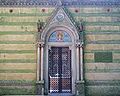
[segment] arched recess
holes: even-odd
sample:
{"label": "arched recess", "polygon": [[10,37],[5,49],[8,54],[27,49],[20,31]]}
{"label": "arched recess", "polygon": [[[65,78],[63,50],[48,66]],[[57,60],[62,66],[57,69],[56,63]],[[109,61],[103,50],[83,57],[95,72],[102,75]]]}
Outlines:
{"label": "arched recess", "polygon": [[[78,59],[77,61],[78,57],[74,54],[79,54],[75,51],[77,51],[76,48],[76,39],[75,35],[72,31],[67,28],[61,26],[57,27],[59,26],[55,27],[54,30],[52,27],[51,29],[46,36],[46,42],[45,46],[46,52],[45,53],[47,54],[46,57],[45,59],[44,57],[44,61],[47,61],[43,64],[46,64],[44,68],[46,68],[46,70],[44,76],[45,78],[44,79],[46,80],[45,85],[46,83],[45,87],[46,85],[46,89],[48,92],[48,87],[47,89],[48,85],[49,85],[47,79],[48,81],[48,72],[49,74],[48,69],[48,59],[46,59],[50,57],[47,57],[48,56],[48,51],[46,50],[48,50],[52,47],[69,47],[69,50],[71,50],[71,67],[72,75],[71,73],[72,79],[72,85],[71,83],[72,87],[72,93],[75,93],[75,85],[74,81],[75,83],[77,76],[79,79],[79,75],[77,74],[79,74],[78,70],[80,70],[76,68],[78,68],[77,64],[78,62],[77,63]],[[67,33],[68,33],[71,38],[71,41],[70,42],[66,41],[65,43],[65,41],[61,42],[63,41],[53,42],[55,41],[51,42],[48,41],[50,36],[53,32],[59,31],[59,30],[63,32],[63,31]],[[76,60],[74,59],[77,58]],[[77,71],[75,70],[77,69]]]}
{"label": "arched recess", "polygon": [[[69,93],[75,94],[79,93],[79,89],[77,89],[76,84],[79,81],[84,81],[83,78],[83,45],[83,41],[80,35],[79,34],[79,29],[78,31],[75,25],[71,19],[65,11],[64,8],[57,8],[53,15],[46,26],[45,26],[44,30],[40,33],[37,44],[38,44],[37,51],[38,56],[37,65],[37,80],[38,82],[41,81],[42,83],[42,87],[40,86],[37,86],[38,90],[38,95],[39,94],[48,94],[50,93],[49,88],[49,69],[48,71],[49,63],[49,51],[51,48],[52,47],[66,47],[70,49],[68,50],[71,50],[71,84],[71,92]],[[68,38],[70,38],[70,40],[66,41],[66,39],[62,41],[63,40],[59,40],[61,37],[59,38],[59,36],[55,38],[58,38],[58,40],[59,41],[49,41],[50,36],[53,34],[58,34],[53,32],[57,32],[61,34],[60,36],[67,34]],[[42,90],[41,93],[39,93],[40,92],[39,90]],[[45,82],[42,82],[43,80]],[[40,85],[39,84],[39,83],[36,84]],[[58,32],[59,31],[61,32]],[[43,89],[40,89],[41,88]]]}

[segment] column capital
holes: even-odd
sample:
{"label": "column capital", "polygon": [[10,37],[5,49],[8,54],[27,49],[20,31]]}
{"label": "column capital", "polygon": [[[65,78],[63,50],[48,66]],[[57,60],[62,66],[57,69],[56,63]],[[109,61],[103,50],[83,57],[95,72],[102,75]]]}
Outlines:
{"label": "column capital", "polygon": [[37,43],[37,47],[44,47],[44,42],[38,41]]}
{"label": "column capital", "polygon": [[76,45],[76,47],[81,47],[79,48],[83,47],[83,42],[79,41],[81,42],[77,42]]}
{"label": "column capital", "polygon": [[83,42],[80,42],[80,47],[84,48],[83,47]]}
{"label": "column capital", "polygon": [[76,43],[76,47],[80,47],[80,43]]}
{"label": "column capital", "polygon": [[80,47],[81,45],[81,41],[79,40],[77,40],[76,45],[76,47]]}

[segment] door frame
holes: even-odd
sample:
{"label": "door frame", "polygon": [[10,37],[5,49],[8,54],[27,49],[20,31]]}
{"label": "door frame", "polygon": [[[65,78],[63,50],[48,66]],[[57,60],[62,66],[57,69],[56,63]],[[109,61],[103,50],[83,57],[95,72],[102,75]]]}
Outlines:
{"label": "door frame", "polygon": [[59,44],[55,43],[49,43],[47,44],[46,44],[45,48],[45,52],[46,56],[44,56],[44,62],[45,60],[44,65],[44,70],[45,68],[44,73],[45,87],[45,93],[49,93],[49,89],[48,91],[49,87],[48,83],[49,85],[48,80],[49,80],[48,77],[48,50],[52,47],[69,47],[69,50],[71,50],[71,73],[72,79],[71,77],[72,82],[71,86],[72,84],[72,90],[71,90],[73,95],[74,93],[75,95],[75,86],[76,76],[77,72],[76,74],[76,66],[77,68],[76,63],[75,57],[76,58],[75,54],[76,54],[75,46],[71,43],[60,43],[62,44],[58,43]]}
{"label": "door frame", "polygon": [[[39,44],[38,49],[38,60],[37,72],[38,76],[37,74],[38,81],[40,76],[42,78],[39,80],[44,81],[44,87],[42,89],[45,94],[48,94],[49,93],[48,88],[48,49],[50,49],[52,47],[69,47],[71,50],[71,62],[72,70],[71,68],[72,74],[72,94],[75,94],[76,92],[76,87],[75,89],[76,82],[80,80],[80,71],[84,71],[81,69],[84,67],[79,67],[82,65],[80,55],[81,54],[80,49],[82,52],[82,47],[80,47],[82,43],[81,44],[79,39],[76,39],[79,37],[75,35],[78,35],[72,30],[67,27],[59,26],[55,26],[57,27],[53,27],[48,30],[46,34],[44,33],[45,34],[41,34],[41,37],[38,43]],[[57,31],[58,30],[62,30],[68,33],[71,38],[72,41],[70,42],[50,42],[48,41],[50,36],[53,32]],[[41,71],[39,75],[39,67],[39,65],[41,69],[40,70]],[[40,55],[41,53],[41,56],[39,56]],[[40,49],[40,53],[39,51]],[[40,60],[40,64],[39,62]]]}
{"label": "door frame", "polygon": [[[70,64],[69,64],[70,68],[69,68],[69,71],[70,71],[70,77],[69,77],[69,80],[70,80],[70,87],[69,87],[70,89],[69,89],[71,91],[67,92],[67,91],[64,92],[64,91],[62,91],[62,89],[59,90],[59,88],[62,88],[62,87],[60,87],[61,86],[61,83],[58,84],[58,91],[60,91],[60,92],[50,92],[50,80],[48,84],[49,86],[48,89],[49,89],[49,93],[66,93],[67,92],[67,93],[72,93],[72,83],[71,82],[72,82],[72,78],[71,77],[73,76],[71,74],[72,71],[71,71],[71,51],[69,47],[53,47],[52,45],[51,48],[58,48],[58,49],[61,48],[61,49],[67,48],[67,51],[64,52],[70,52],[69,54],[70,58],[69,59],[70,60]],[[49,80],[51,79],[49,78],[49,68],[48,68],[48,78],[49,78]],[[61,81],[62,79],[58,78],[58,81],[60,80],[60,82],[63,82]],[[61,71],[61,68],[62,68],[62,64],[61,67],[58,67],[58,70],[59,70],[59,68],[60,68]],[[62,54],[57,54],[62,56]],[[49,63],[48,63],[48,67],[49,67]],[[64,74],[64,73],[60,73],[60,74]],[[49,57],[48,57],[48,60],[49,60]],[[51,50],[52,51],[52,49]],[[58,57],[60,57],[58,56]],[[59,66],[59,64],[58,65]],[[49,53],[48,54],[49,54]],[[67,56],[68,56],[68,55]],[[50,57],[51,58],[51,57]],[[62,59],[61,59],[62,60]],[[60,85],[60,86],[59,85]],[[63,90],[64,90],[64,89]]]}
{"label": "door frame", "polygon": [[[38,92],[42,94],[48,94],[48,49],[52,46],[63,47],[61,46],[65,47],[65,46],[70,48],[71,50],[71,57],[72,63],[71,61],[72,71],[72,94],[78,93],[79,88],[78,90],[77,86],[75,89],[75,85],[76,85],[78,81],[84,81],[83,70],[83,33],[84,29],[81,30],[79,29],[83,27],[81,20],[79,23],[81,23],[77,25],[72,17],[69,13],[64,6],[60,6],[62,7],[57,7],[56,9],[49,20],[48,20],[47,24],[44,25],[46,26],[42,26],[42,29],[39,33],[38,31],[37,38],[37,70],[36,75],[37,73],[37,79],[38,85],[37,83],[38,89],[39,90]],[[52,32],[56,31],[58,30],[62,30],[68,33],[70,36],[72,40],[72,42],[65,42],[61,43],[55,42],[48,42],[48,40]],[[62,21],[56,17],[60,17],[58,16],[62,16]],[[39,92],[40,90],[42,92]],[[40,83],[40,87],[39,85]],[[38,27],[39,29],[39,26]]]}

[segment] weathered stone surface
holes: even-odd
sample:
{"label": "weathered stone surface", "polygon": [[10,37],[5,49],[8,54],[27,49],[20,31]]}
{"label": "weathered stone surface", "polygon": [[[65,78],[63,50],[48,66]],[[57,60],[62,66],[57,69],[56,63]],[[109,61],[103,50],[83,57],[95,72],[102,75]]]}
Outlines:
{"label": "weathered stone surface", "polygon": [[13,69],[11,70],[18,69],[32,69],[36,70],[36,63],[1,63],[0,65],[0,69],[4,70],[7,69],[5,70],[9,69]]}
{"label": "weathered stone surface", "polygon": [[85,78],[88,80],[120,80],[120,73],[85,73]]}
{"label": "weathered stone surface", "polygon": [[76,84],[76,96],[85,96],[85,82],[83,81],[77,81]]}
{"label": "weathered stone surface", "polygon": [[10,79],[15,80],[36,80],[36,73],[0,73],[0,80],[12,80]]}
{"label": "weathered stone surface", "polygon": [[[68,0],[64,3],[66,6],[72,6],[67,9],[68,10],[75,20],[78,22],[82,19],[85,23],[84,40],[87,41],[84,46],[84,51],[89,53],[84,53],[84,62],[88,61],[92,63],[84,63],[85,80],[92,81],[98,80],[101,81],[105,81],[107,80],[108,82],[117,80],[120,81],[120,70],[119,72],[120,66],[120,46],[119,42],[120,38],[120,28],[119,23],[120,19],[119,16],[119,12],[120,8],[118,7],[119,3],[114,3],[110,3],[110,1],[104,1],[108,3],[91,3],[86,1],[85,4],[81,3],[77,4],[77,3],[68,2]],[[13,5],[10,3],[8,4],[4,2],[4,4],[0,5],[5,7],[0,7],[0,80],[23,80],[23,82],[25,82],[24,80],[35,80],[36,82],[36,63],[37,59],[36,52],[36,46],[37,24],[38,20],[40,20],[46,23],[48,23],[49,20],[52,14],[53,11],[54,13],[55,6],[52,5],[54,3],[44,3],[50,5],[50,6],[47,6],[43,7],[43,3],[38,4],[38,3],[34,4],[42,5],[42,8],[41,6],[37,7],[14,7],[8,7]],[[86,96],[119,96],[120,94],[119,95],[120,88],[118,82],[108,83],[103,83],[102,87],[100,82],[96,83],[91,83],[89,84],[85,82],[84,84],[82,83],[77,83],[76,87],[77,89],[76,95],[80,96],[84,96],[84,93],[86,89]],[[14,87],[15,86],[17,86],[17,88],[8,86],[0,87],[0,93],[1,95],[2,93],[1,92],[11,94],[17,94],[16,92],[23,94],[43,94],[44,88],[44,83],[40,82],[36,83],[37,86],[32,88],[30,87],[26,87],[26,85],[29,86],[28,85],[32,85],[31,81],[30,84],[26,84],[24,86],[24,83],[20,84],[24,87],[19,88],[19,84],[15,83]],[[96,51],[99,52],[107,51],[112,52],[113,56],[113,62],[111,63],[95,63],[94,60],[94,54]],[[94,5],[94,7],[89,6],[77,6],[79,5]],[[111,7],[99,7],[95,5],[109,6]],[[21,5],[19,6],[25,5],[23,4],[18,2],[16,6]],[[29,4],[29,3],[29,2],[24,4],[28,4],[27,6],[32,6],[33,3]],[[93,41],[103,41],[101,42],[94,42],[90,42]],[[17,92],[13,91],[13,89],[15,90],[16,88]],[[113,7],[114,4],[117,6]],[[54,7],[50,7],[51,5]],[[43,9],[45,10],[43,13]],[[112,42],[111,44],[108,42]],[[7,84],[9,83],[5,83],[3,84]],[[37,90],[35,93],[35,89]],[[8,0],[5,1],[8,2]],[[16,43],[18,42],[19,44]],[[29,52],[26,51],[28,50]],[[85,90],[84,89],[85,86]]]}

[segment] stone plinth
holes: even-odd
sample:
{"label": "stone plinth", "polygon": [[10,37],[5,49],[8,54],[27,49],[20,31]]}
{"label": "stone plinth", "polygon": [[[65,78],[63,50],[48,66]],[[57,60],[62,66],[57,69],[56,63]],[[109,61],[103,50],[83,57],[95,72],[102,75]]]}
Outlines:
{"label": "stone plinth", "polygon": [[44,81],[37,81],[36,84],[36,94],[39,95],[43,95],[44,93]]}
{"label": "stone plinth", "polygon": [[85,96],[85,85],[84,87],[85,82],[83,81],[76,81],[76,96]]}

